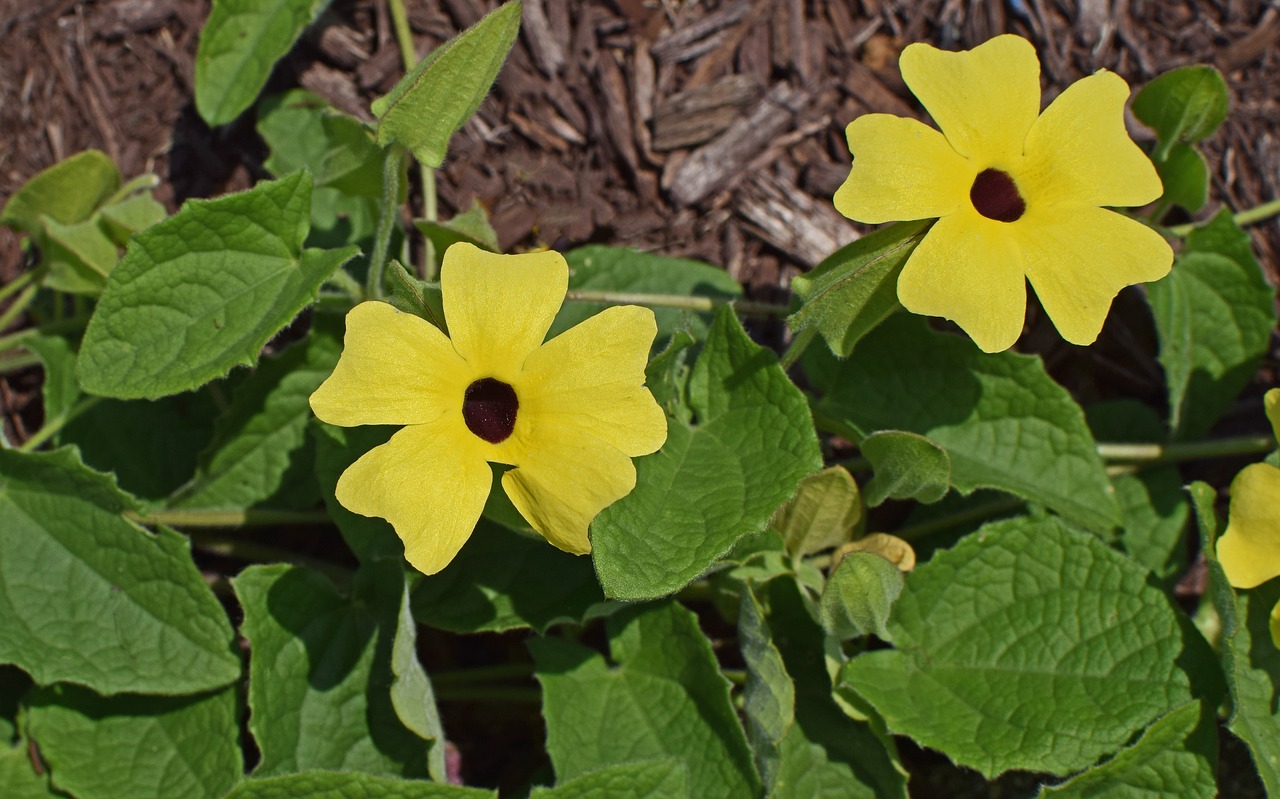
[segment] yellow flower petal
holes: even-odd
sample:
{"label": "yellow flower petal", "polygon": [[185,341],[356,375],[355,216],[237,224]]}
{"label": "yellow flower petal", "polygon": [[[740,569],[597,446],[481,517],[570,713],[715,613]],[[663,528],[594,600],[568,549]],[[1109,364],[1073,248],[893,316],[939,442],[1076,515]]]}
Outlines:
{"label": "yellow flower petal", "polygon": [[1023,328],[1026,293],[1024,276],[1017,249],[1005,223],[986,219],[970,208],[938,220],[910,257],[898,280],[897,294],[904,307],[914,313],[952,319],[986,352],[1004,351],[1015,342]]}
{"label": "yellow flower petal", "polygon": [[644,384],[648,355],[657,330],[653,311],[635,305],[608,308],[548,342],[528,358],[520,385],[522,407],[535,421],[529,445],[541,445],[537,440],[541,424],[577,429],[634,457],[654,452],[667,440],[666,416]]}
{"label": "yellow flower petal", "polygon": [[1264,407],[1266,415],[1272,427],[1274,437],[1280,443],[1280,388],[1274,388],[1267,391],[1264,397]]}
{"label": "yellow flower petal", "polygon": [[1031,208],[1048,205],[1139,206],[1157,199],[1163,192],[1162,184],[1151,161],[1129,137],[1124,124],[1124,107],[1129,95],[1128,84],[1117,75],[1105,71],[1084,78],[1072,84],[1049,106],[1032,127],[1026,139],[1026,160],[1015,176]]}
{"label": "yellow flower petal", "polygon": [[343,473],[336,486],[336,497],[343,506],[360,515],[381,517],[390,522],[405,545],[405,558],[419,571],[432,575],[448,565],[472,533],[484,507],[492,482],[491,469],[466,436],[470,436],[460,419],[448,418],[434,423],[404,427],[387,442],[363,455]]}
{"label": "yellow flower petal", "polygon": [[567,291],[568,267],[563,257],[556,251],[510,255],[491,254],[467,243],[457,243],[446,250],[441,270],[441,285],[445,316],[454,348],[483,376],[495,377],[509,384],[513,382],[527,356],[542,343]]}
{"label": "yellow flower petal", "polygon": [[1093,207],[1080,207],[1065,215],[1052,209],[1038,212],[1029,208],[1027,215],[1009,227],[1020,246],[1027,276],[1047,313],[1064,339],[1078,345],[1087,345],[1095,340],[1107,316],[1112,300],[1123,286],[1160,279],[1170,271],[1173,255],[1170,246],[1159,234],[1141,223],[1109,210]]}
{"label": "yellow flower petal", "polygon": [[1252,588],[1280,575],[1280,469],[1263,462],[1245,467],[1233,480],[1230,490],[1229,523],[1226,531],[1217,543],[1215,551],[1230,583],[1237,588]]}
{"label": "yellow flower petal", "polygon": [[630,458],[615,447],[572,428],[560,428],[548,425],[539,430],[538,444],[518,466],[503,475],[502,484],[511,501],[532,527],[558,548],[576,554],[589,553],[588,526],[601,510],[629,493],[635,487],[636,473]]}
{"label": "yellow flower petal", "polygon": [[969,51],[948,52],[920,43],[910,45],[901,53],[900,66],[903,79],[930,114],[955,150],[961,155],[974,160],[974,175],[988,167],[1008,168],[1009,162],[1022,155],[1025,138],[1040,111],[1039,62],[1033,46],[1023,38],[1008,34],[995,37]]}
{"label": "yellow flower petal", "polygon": [[311,396],[310,404],[317,417],[328,423],[343,426],[374,424],[417,424],[437,419],[456,403],[469,381],[465,365],[443,333],[428,322],[381,302],[364,302],[354,307],[347,315],[343,352],[334,371]]}
{"label": "yellow flower petal", "polygon": [[854,159],[850,174],[833,198],[834,206],[847,217],[870,224],[892,221],[924,219],[948,215],[965,203],[976,172],[965,158],[957,154],[941,133],[917,121],[884,114],[870,114],[854,119],[845,131]]}

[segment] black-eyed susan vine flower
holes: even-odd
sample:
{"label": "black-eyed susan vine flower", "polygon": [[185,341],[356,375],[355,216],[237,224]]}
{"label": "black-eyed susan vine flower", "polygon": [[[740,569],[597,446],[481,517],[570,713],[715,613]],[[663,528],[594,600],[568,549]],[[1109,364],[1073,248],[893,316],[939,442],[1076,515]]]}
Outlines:
{"label": "black-eyed susan vine flower", "polygon": [[1039,62],[1032,44],[1015,35],[1001,35],[969,51],[947,52],[919,42],[904,49],[899,62],[903,79],[936,122],[940,131],[916,121],[885,114],[866,114],[847,125],[847,141],[854,157],[851,174],[833,198],[838,211],[865,223],[938,218],[902,269],[896,288],[901,304],[914,313],[951,318],[986,352],[1008,349],[1021,333],[1025,312],[1025,280],[1029,280],[1052,321],[1066,340],[1079,345],[1095,341],[1115,296],[1123,286],[1162,278],[1171,268],[1172,249],[1156,231],[1104,207],[1139,206],[1159,198],[1163,187],[1151,162],[1126,134],[1122,112],[1130,91],[1124,79],[1105,71],[1077,80],[1040,114]]}
{"label": "black-eyed susan vine flower", "polygon": [[[1216,545],[1217,556],[1231,585],[1241,589],[1249,589],[1280,576],[1280,469],[1267,463],[1257,463],[1246,467],[1235,477],[1230,488],[1230,503],[1227,529]],[[1276,439],[1280,443],[1280,389],[1272,389],[1265,394],[1264,405]],[[1270,613],[1270,632],[1274,644],[1280,648],[1280,603]]]}
{"label": "black-eyed susan vine flower", "polygon": [[357,514],[387,518],[403,541],[407,560],[426,575],[438,572],[450,562],[473,532],[491,488],[490,462],[514,467],[501,476],[504,491],[531,526],[561,550],[579,554],[591,551],[587,528],[599,511],[632,491],[637,478],[631,458],[655,452],[666,441],[666,417],[644,385],[644,371],[657,328],[652,310],[635,306],[612,307],[544,343],[544,338],[567,293],[568,266],[561,254],[551,251],[518,255],[495,255],[461,242],[446,251],[440,276],[447,334],[420,318],[376,300],[359,304],[349,312],[343,352],[333,374],[310,396],[311,407],[320,420],[342,426],[373,424],[404,425],[388,442],[369,451],[344,472],[336,486],[337,501]]}

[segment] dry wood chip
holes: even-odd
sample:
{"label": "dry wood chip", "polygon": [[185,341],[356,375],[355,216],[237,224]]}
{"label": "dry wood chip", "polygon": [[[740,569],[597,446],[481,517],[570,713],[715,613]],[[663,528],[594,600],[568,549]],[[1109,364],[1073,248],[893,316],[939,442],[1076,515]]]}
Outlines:
{"label": "dry wood chip", "polygon": [[656,108],[653,119],[653,148],[657,151],[666,151],[700,144],[714,138],[743,116],[744,112],[761,94],[761,87],[753,77],[744,75],[729,75],[709,85],[686,90],[661,101]]}
{"label": "dry wood chip", "polygon": [[837,213],[829,202],[820,201],[803,192],[793,183],[766,173],[751,178],[739,189],[736,204],[738,213],[752,225],[761,238],[808,267],[814,267],[838,248],[857,238],[857,232],[853,225]]}
{"label": "dry wood chip", "polygon": [[903,99],[887,88],[875,71],[857,61],[850,61],[846,67],[846,73],[840,87],[870,110],[908,117],[916,117],[916,113]]}
{"label": "dry wood chip", "polygon": [[672,177],[670,188],[672,198],[677,205],[686,206],[699,201],[730,184],[742,176],[743,168],[778,136],[793,126],[796,114],[807,104],[808,93],[784,84],[774,86],[749,117],[733,126],[718,138],[695,151],[679,165]]}
{"label": "dry wood chip", "polygon": [[507,109],[506,116],[516,129],[533,142],[542,147],[555,150],[562,153],[569,151],[569,143],[564,139],[534,120],[524,116],[512,109]]}
{"label": "dry wood chip", "polygon": [[367,102],[361,95],[349,73],[344,71],[332,68],[320,62],[314,62],[299,77],[300,85],[318,95],[340,110],[364,121],[371,121],[372,117],[369,112]]}
{"label": "dry wood chip", "polygon": [[[712,13],[679,28],[663,34],[655,41],[651,49],[654,58],[663,63],[677,63],[693,59],[715,48],[720,42],[713,35],[741,21],[751,8],[751,0],[737,0]],[[709,36],[713,41],[707,42]]]}
{"label": "dry wood chip", "polygon": [[611,55],[603,54],[596,62],[596,73],[599,90],[604,99],[604,126],[610,141],[626,165],[633,179],[637,174],[638,160],[631,134],[632,126],[626,85],[619,66]]}
{"label": "dry wood chip", "polygon": [[335,23],[324,26],[314,39],[318,50],[322,57],[332,65],[347,69],[352,69],[370,58],[364,37],[354,30],[341,24]]}
{"label": "dry wood chip", "polygon": [[554,33],[546,15],[542,0],[524,0],[521,31],[541,71],[549,78],[555,78],[565,61],[564,47],[560,37]]}
{"label": "dry wood chip", "polygon": [[174,12],[171,4],[157,0],[121,0],[104,6],[98,6],[99,12],[95,15],[93,25],[95,37],[108,40],[118,39],[132,33],[146,32],[161,27],[173,16]]}

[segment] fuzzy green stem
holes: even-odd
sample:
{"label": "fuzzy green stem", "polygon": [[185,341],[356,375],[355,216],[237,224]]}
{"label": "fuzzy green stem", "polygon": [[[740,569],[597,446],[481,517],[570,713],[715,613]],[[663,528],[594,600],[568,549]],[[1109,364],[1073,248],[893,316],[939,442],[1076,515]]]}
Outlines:
{"label": "fuzzy green stem", "polygon": [[403,157],[403,147],[393,144],[384,153],[382,182],[383,194],[380,201],[378,218],[375,231],[374,248],[369,261],[366,294],[368,298],[377,300],[383,297],[383,278],[388,256],[390,241],[399,212],[398,202],[401,158]]}
{"label": "fuzzy green stem", "polygon": [[340,267],[328,278],[328,282],[335,286],[348,295],[353,302],[358,303],[365,299],[364,289],[355,278],[350,275],[345,268]]}
{"label": "fuzzy green stem", "polygon": [[41,266],[37,268],[23,273],[7,284],[0,288],[0,302],[2,302],[11,295],[24,289],[32,283],[39,283],[47,272],[48,270],[47,266]]}
{"label": "fuzzy green stem", "polygon": [[1269,436],[1245,436],[1232,438],[1165,444],[1148,443],[1138,444],[1116,443],[1099,443],[1096,450],[1104,460],[1115,462],[1155,464],[1264,453],[1276,448],[1276,440]]}
{"label": "fuzzy green stem", "polygon": [[[1263,221],[1280,214],[1280,198],[1278,198],[1234,214],[1233,219],[1237,225],[1243,227]],[[1168,233],[1180,237],[1188,236],[1197,226],[1194,222],[1167,228]]]}
{"label": "fuzzy green stem", "polygon": [[22,352],[22,353],[6,357],[0,358],[0,374],[8,374],[42,363],[41,359],[35,352]]}
{"label": "fuzzy green stem", "polygon": [[[406,74],[412,72],[418,61],[403,0],[388,0],[389,6],[398,46]],[[426,220],[434,222],[438,217],[436,178],[435,171],[419,162],[419,172],[423,195],[423,213]],[[425,244],[425,267],[422,273],[427,280],[434,280],[438,273],[432,244],[428,239]]]}
{"label": "fuzzy green stem", "polygon": [[82,399],[70,408],[51,419],[47,420],[41,428],[19,447],[19,451],[28,452],[33,451],[50,439],[63,429],[66,425],[101,401],[101,397],[89,396]]}
{"label": "fuzzy green stem", "polygon": [[24,344],[27,340],[36,336],[45,334],[54,335],[74,331],[84,326],[87,322],[89,317],[85,315],[68,318],[21,330],[9,335],[0,337],[0,352],[4,352]]}
{"label": "fuzzy green stem", "polygon": [[32,304],[40,285],[28,285],[14,301],[0,316],[0,331],[8,328]]}
{"label": "fuzzy green stem", "polygon": [[817,328],[811,327],[802,330],[795,335],[780,359],[780,365],[784,371],[789,370],[800,358],[817,335]]}
{"label": "fuzzy green stem", "polygon": [[450,686],[474,683],[496,682],[519,679],[532,679],[534,674],[534,664],[525,662],[462,669],[432,672],[430,676],[433,686],[450,685]]}
{"label": "fuzzy green stem", "polygon": [[713,312],[720,307],[728,305],[744,316],[771,317],[784,317],[790,312],[789,306],[746,300],[724,300],[698,296],[607,291],[571,290],[566,294],[566,301],[608,304],[630,304],[661,308],[670,308],[700,312]]}
{"label": "fuzzy green stem", "polygon": [[151,510],[145,514],[126,512],[128,518],[146,526],[163,525],[176,527],[215,528],[234,528],[279,525],[333,524],[328,513],[317,511],[294,511],[267,509],[229,510],[175,509]]}

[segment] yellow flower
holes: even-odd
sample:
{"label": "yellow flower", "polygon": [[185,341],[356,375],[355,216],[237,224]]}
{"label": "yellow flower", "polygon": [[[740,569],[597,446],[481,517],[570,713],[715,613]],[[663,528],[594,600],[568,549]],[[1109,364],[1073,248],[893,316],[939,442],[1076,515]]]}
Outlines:
{"label": "yellow flower", "polygon": [[656,451],[666,441],[666,417],[643,384],[648,353],[657,331],[652,310],[634,306],[612,307],[545,343],[544,338],[567,292],[568,267],[562,255],[552,251],[520,255],[493,255],[463,242],[446,251],[440,275],[448,336],[424,320],[380,302],[362,302],[348,313],[344,351],[333,373],[309,399],[317,418],[335,425],[395,424],[405,426],[386,443],[368,452],[347,469],[336,486],[337,501],[357,514],[387,518],[404,543],[406,560],[425,574],[436,573],[448,564],[470,536],[487,500],[492,480],[489,462],[513,466],[501,478],[506,494],[531,526],[557,547],[577,555],[591,551],[587,527],[598,512],[634,489],[636,474],[631,458]]}
{"label": "yellow flower", "polygon": [[[1217,557],[1231,585],[1237,588],[1248,589],[1280,576],[1280,469],[1267,463],[1257,463],[1244,468],[1233,480],[1230,491],[1229,522],[1226,531],[1216,544]],[[1280,389],[1270,389],[1264,399],[1266,411],[1276,437],[1280,441]],[[1280,648],[1280,604],[1276,604],[1270,616],[1270,629],[1273,642]]]}
{"label": "yellow flower", "polygon": [[1143,205],[1159,197],[1163,189],[1154,167],[1124,131],[1123,109],[1130,90],[1124,80],[1106,70],[1075,82],[1040,115],[1039,63],[1032,45],[1018,36],[1001,35],[968,52],[945,52],[924,44],[910,44],[899,58],[903,79],[938,124],[941,132],[916,121],[885,114],[868,114],[852,121],[845,131],[854,160],[849,177],[833,198],[844,215],[865,223],[939,218],[906,263],[896,286],[900,302],[913,313],[951,318],[986,352],[1008,349],[1021,333],[1025,312],[1025,279],[1029,279],[1050,318],[1066,340],[1079,345],[1094,342],[1115,296],[1123,286],[1158,279],[1171,269],[1172,250],[1159,234],[1142,224],[1102,207]]}

